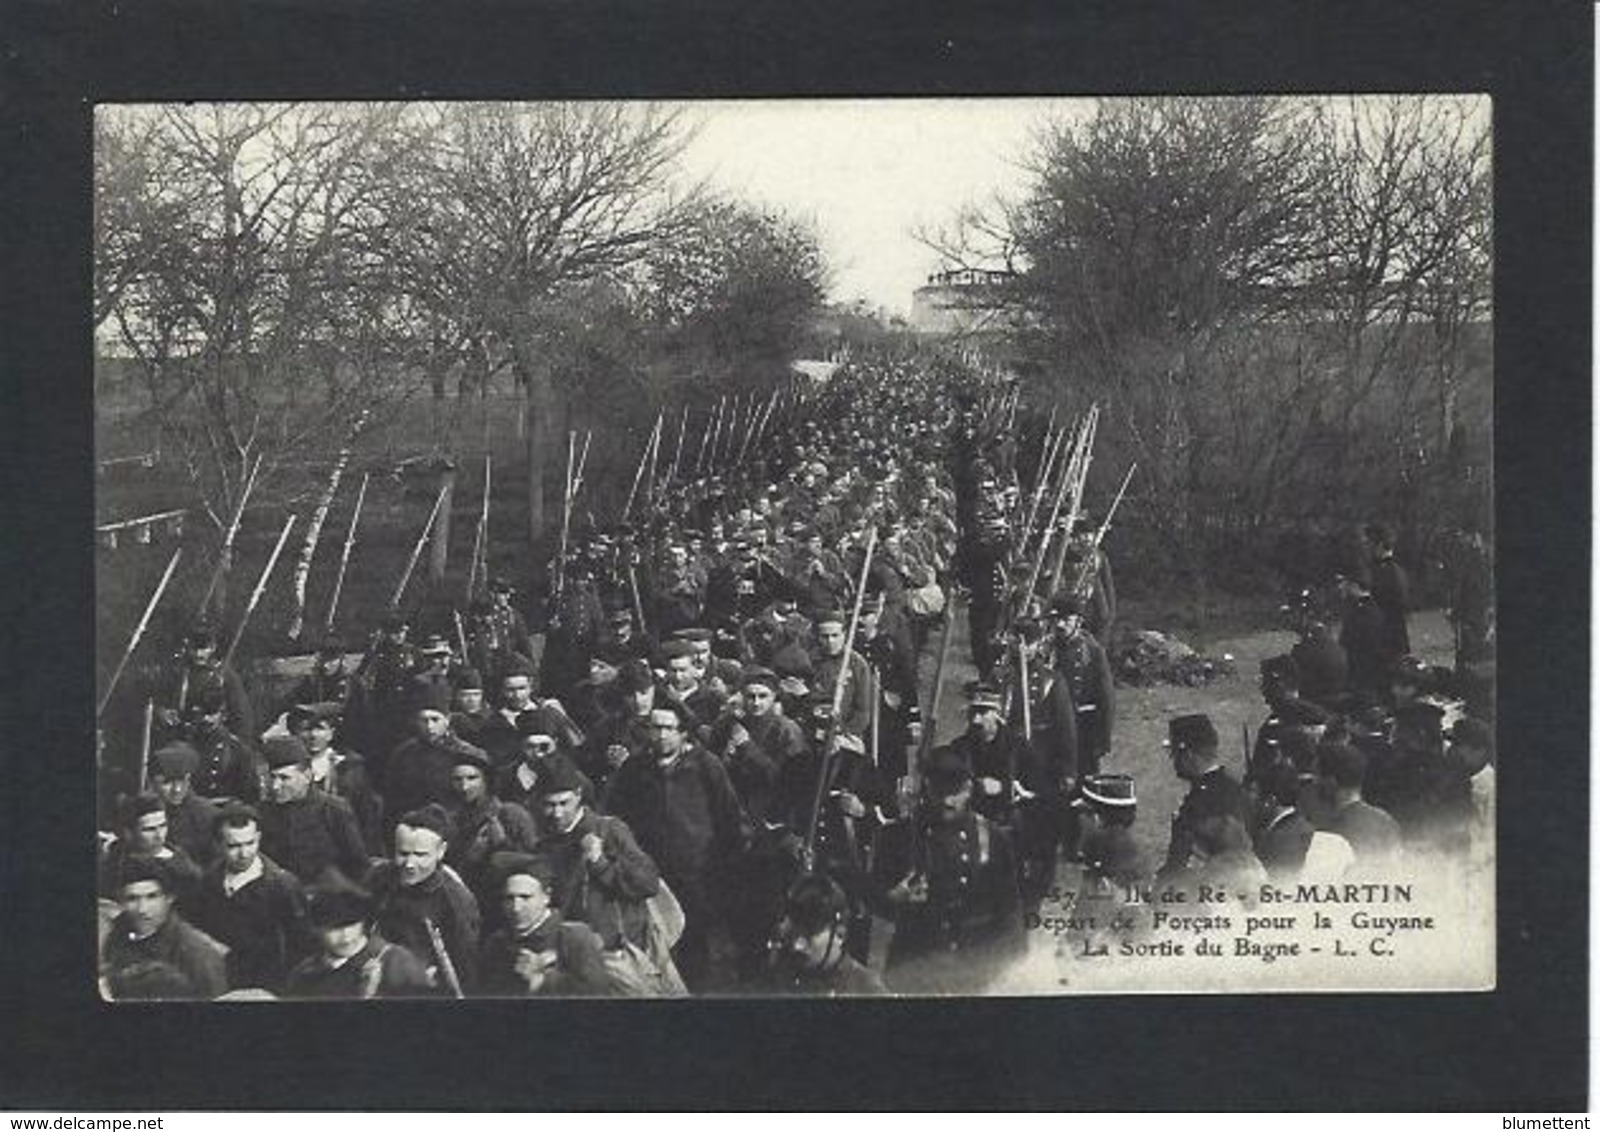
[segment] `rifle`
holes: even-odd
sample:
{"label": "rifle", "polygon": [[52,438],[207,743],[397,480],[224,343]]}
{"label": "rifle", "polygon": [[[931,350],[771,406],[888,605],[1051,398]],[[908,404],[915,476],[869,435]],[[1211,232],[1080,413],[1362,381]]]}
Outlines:
{"label": "rifle", "polygon": [[702,469],[711,433],[711,420],[708,420],[702,433],[694,466],[695,474],[698,476]]}
{"label": "rifle", "polygon": [[465,997],[456,969],[444,942],[441,932],[431,917],[424,917],[423,921],[439,970],[454,998],[461,999]]}
{"label": "rifle", "polygon": [[657,479],[656,474],[661,438],[664,431],[664,410],[660,410],[658,415],[650,448],[649,461],[649,472],[646,481],[646,506],[648,510],[653,510],[657,491]]}
{"label": "rifle", "polygon": [[716,468],[717,449],[723,425],[724,412],[726,396],[719,397],[715,412],[712,430],[710,436],[710,447],[707,471],[712,471]]}
{"label": "rifle", "polygon": [[207,587],[198,610],[203,614],[209,606],[216,587],[220,581],[225,563],[229,561],[245,507],[256,483],[264,454],[259,454],[250,470],[221,545],[217,562],[208,581]]}
{"label": "rifle", "polygon": [[574,502],[574,482],[576,435],[575,430],[569,430],[564,484],[562,521],[555,570],[555,582],[552,595],[553,602],[559,602],[563,592],[572,507]]}
{"label": "rifle", "polygon": [[113,672],[97,707],[96,718],[103,713],[123,673],[128,662],[147,628],[150,619],[174,572],[182,553],[180,545],[174,552],[166,568]]}
{"label": "rifle", "polygon": [[483,496],[479,522],[476,533],[465,594],[466,601],[470,603],[476,590],[481,565],[485,582],[487,582],[487,538],[489,511],[492,483],[492,455],[485,453],[484,465]]}
{"label": "rifle", "polygon": [[1074,592],[1082,592],[1090,580],[1090,574],[1094,567],[1101,544],[1109,528],[1112,519],[1128,487],[1137,465],[1135,462],[1130,466],[1115,497],[1094,537],[1090,548],[1079,567],[1079,571],[1074,583]]}
{"label": "rifle", "polygon": [[264,591],[271,574],[293,527],[298,517],[292,513],[287,519],[277,542],[250,597],[243,615],[221,663],[221,668],[226,670],[242,638],[246,626]]}
{"label": "rifle", "polygon": [[688,405],[686,401],[683,406],[680,421],[680,430],[668,476],[668,482],[669,486],[677,480],[684,443],[688,420]]}
{"label": "rifle", "polygon": [[470,663],[467,637],[465,633],[463,621],[459,610],[452,610],[452,615],[461,652],[462,663],[465,665]]}
{"label": "rifle", "polygon": [[393,612],[399,609],[403,595],[442,506],[448,486],[442,486],[436,498],[434,505],[413,549],[404,572],[389,602],[389,610]]}
{"label": "rifle", "polygon": [[829,778],[829,765],[837,738],[845,684],[850,670],[850,660],[857,631],[868,578],[877,539],[876,527],[870,530],[854,600],[852,612],[831,697],[831,715],[825,741],[822,745],[817,785],[802,847],[802,859],[806,873],[815,872],[815,844],[820,822],[822,805]]}
{"label": "rifle", "polygon": [[370,473],[364,473],[358,492],[358,496],[344,543],[333,592],[324,620],[324,634],[331,632],[340,600],[348,563],[354,544],[357,526],[362,510]]}
{"label": "rifle", "polygon": [[141,794],[146,790],[148,779],[148,765],[151,752],[154,711],[154,698],[147,698],[143,713],[142,723],[140,757],[138,781],[138,790]]}
{"label": "rifle", "polygon": [[620,521],[625,523],[630,513],[642,479],[650,452],[651,447],[656,437],[656,430],[660,429],[661,418],[659,414],[640,459]]}
{"label": "rifle", "polygon": [[924,717],[922,736],[908,772],[905,792],[909,802],[908,856],[912,866],[907,881],[913,880],[922,873],[921,818],[922,771],[932,746],[943,692],[943,677],[953,635],[953,608],[947,607],[945,626],[941,634],[940,650],[935,670],[928,711]]}

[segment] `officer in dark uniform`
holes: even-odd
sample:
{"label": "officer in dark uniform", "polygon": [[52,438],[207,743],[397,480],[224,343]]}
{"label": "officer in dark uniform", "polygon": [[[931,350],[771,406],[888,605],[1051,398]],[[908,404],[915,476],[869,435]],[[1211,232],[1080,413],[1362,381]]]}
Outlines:
{"label": "officer in dark uniform", "polygon": [[1339,634],[1339,643],[1348,658],[1350,693],[1363,704],[1380,703],[1388,693],[1390,661],[1386,653],[1384,616],[1364,581],[1350,574],[1341,574],[1336,581],[1344,605]]}
{"label": "officer in dark uniform", "polygon": [[1303,697],[1326,708],[1336,710],[1343,704],[1348,682],[1348,657],[1319,609],[1313,593],[1305,589],[1281,609],[1289,627],[1299,638],[1291,650]]}
{"label": "officer in dark uniform", "polygon": [[1169,721],[1169,751],[1176,773],[1191,786],[1172,819],[1171,838],[1165,862],[1158,874],[1157,880],[1173,880],[1189,867],[1194,856],[1201,823],[1213,818],[1236,818],[1243,828],[1249,829],[1249,803],[1242,786],[1221,763],[1218,736],[1210,717],[1201,713],[1175,717]]}
{"label": "officer in dark uniform", "polygon": [[225,695],[220,685],[207,685],[193,694],[185,717],[187,722],[186,737],[199,756],[199,763],[192,780],[194,792],[210,800],[234,799],[249,802],[259,800],[261,790],[261,768],[259,759],[251,743],[230,731],[225,721],[226,712]]}
{"label": "officer in dark uniform", "polygon": [[1060,679],[1065,683],[1077,721],[1076,751],[1079,776],[1099,773],[1102,761],[1110,752],[1115,709],[1113,680],[1105,650],[1084,625],[1082,599],[1068,591],[1053,597],[1049,613],[1053,627],[1054,665]]}
{"label": "officer in dark uniform", "polygon": [[1371,585],[1372,598],[1383,617],[1383,654],[1390,664],[1411,651],[1407,620],[1410,598],[1409,578],[1396,557],[1396,541],[1393,529],[1382,523],[1372,523],[1366,527],[1367,539],[1372,548]]}
{"label": "officer in dark uniform", "polygon": [[962,583],[969,592],[968,614],[973,659],[981,679],[990,680],[1002,652],[998,635],[1003,615],[1007,589],[1006,563],[1008,550],[1006,543],[1007,526],[1004,515],[990,513],[980,518],[977,527],[963,538],[958,553],[958,570]]}
{"label": "officer in dark uniform", "polygon": [[150,757],[150,778],[153,789],[162,799],[166,810],[169,842],[187,853],[203,869],[216,856],[212,830],[218,806],[193,792],[192,779],[199,765],[199,755],[190,744],[179,742],[163,746]]}
{"label": "officer in dark uniform", "polygon": [[884,877],[897,877],[883,898],[896,924],[887,959],[888,975],[898,990],[959,992],[980,990],[1026,947],[1014,854],[1008,834],[971,810],[972,786],[971,771],[959,754],[947,748],[927,761],[924,804],[917,816],[896,826],[896,840],[884,855]]}

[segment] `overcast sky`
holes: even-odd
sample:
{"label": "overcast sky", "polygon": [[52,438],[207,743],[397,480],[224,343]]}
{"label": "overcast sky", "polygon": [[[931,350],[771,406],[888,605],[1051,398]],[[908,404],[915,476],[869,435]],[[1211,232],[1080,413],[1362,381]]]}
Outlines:
{"label": "overcast sky", "polygon": [[778,206],[815,221],[834,272],[834,299],[847,302],[859,297],[898,313],[909,313],[913,291],[937,265],[937,257],[910,234],[918,223],[939,224],[966,203],[987,201],[997,189],[1014,192],[1027,181],[1016,160],[1027,150],[1032,128],[1056,115],[1087,113],[1090,100],[1040,99],[884,99],[880,100],[779,101],[688,104],[691,115],[702,127],[684,157],[686,172],[734,195]]}

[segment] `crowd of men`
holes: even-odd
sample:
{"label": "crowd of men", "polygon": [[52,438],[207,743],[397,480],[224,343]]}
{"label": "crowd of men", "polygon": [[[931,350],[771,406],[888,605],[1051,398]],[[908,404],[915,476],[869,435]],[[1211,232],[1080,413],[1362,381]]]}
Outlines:
{"label": "crowd of men", "polygon": [[[1464,856],[1481,843],[1493,768],[1491,699],[1464,693],[1453,671],[1424,667],[1409,654],[1406,581],[1386,529],[1371,528],[1371,553],[1290,604],[1297,645],[1261,668],[1267,711],[1241,778],[1227,768],[1209,717],[1171,720],[1172,767],[1190,786],[1157,869],[1135,841],[1136,783],[1101,767],[1113,751],[1116,701],[1107,651],[1116,617],[1116,591],[1100,525],[1083,513],[1036,518],[1026,490],[1045,466],[1045,436],[1019,436],[1011,387],[950,361],[872,359],[853,363],[788,410],[743,463],[687,482],[650,485],[635,522],[575,531],[533,632],[503,577],[449,625],[421,626],[392,614],[355,655],[326,640],[309,674],[268,709],[218,657],[215,631],[197,625],[160,701],[150,754],[102,840],[103,986],[110,998],[944,993],[982,991],[1027,949],[1026,923],[1071,868],[1102,884],[1181,883],[1228,874],[1339,876],[1388,868],[1413,849]],[[965,731],[936,737],[934,708],[957,616],[966,619],[978,682],[967,690]]]}

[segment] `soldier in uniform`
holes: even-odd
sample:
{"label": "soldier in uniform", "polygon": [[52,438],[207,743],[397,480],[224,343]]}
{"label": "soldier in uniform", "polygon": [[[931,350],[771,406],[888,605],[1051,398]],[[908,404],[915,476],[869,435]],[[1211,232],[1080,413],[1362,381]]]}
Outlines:
{"label": "soldier in uniform", "polygon": [[1388,691],[1390,659],[1387,655],[1385,639],[1385,618],[1364,581],[1351,574],[1340,574],[1337,579],[1338,590],[1344,605],[1338,640],[1348,659],[1350,693],[1363,704],[1381,703]]}
{"label": "soldier in uniform", "polygon": [[347,734],[341,736],[342,741],[366,754],[371,761],[371,772],[381,783],[386,770],[384,761],[404,735],[406,700],[417,664],[415,649],[409,640],[410,628],[405,616],[392,612],[383,619],[361,664],[352,679],[348,704],[344,720]]}
{"label": "soldier in uniform", "polygon": [[1201,713],[1174,717],[1169,722],[1169,751],[1177,776],[1189,783],[1189,790],[1172,819],[1169,847],[1157,880],[1171,882],[1190,868],[1197,854],[1196,844],[1202,823],[1216,817],[1235,818],[1243,828],[1248,828],[1249,801],[1241,785],[1222,764],[1217,733],[1210,717]]}
{"label": "soldier in uniform", "polygon": [[407,948],[384,939],[374,928],[374,901],[366,891],[347,881],[337,880],[307,891],[307,919],[318,944],[316,953],[297,964],[286,978],[285,997],[316,999],[354,999],[432,997],[438,993],[421,959]]}
{"label": "soldier in uniform", "polygon": [[179,669],[175,685],[158,700],[171,706],[163,710],[162,721],[169,727],[176,726],[201,693],[213,693],[208,698],[217,704],[224,719],[224,726],[234,734],[253,738],[257,734],[254,710],[242,679],[231,664],[225,666],[219,653],[216,629],[208,622],[202,621],[195,624],[184,637],[184,652],[179,656]]}
{"label": "soldier in uniform", "polygon": [[1290,628],[1299,637],[1291,651],[1302,695],[1308,700],[1327,709],[1336,710],[1343,705],[1348,683],[1348,657],[1319,609],[1311,591],[1303,591],[1282,609]]}
{"label": "soldier in uniform", "polygon": [[1072,593],[1060,593],[1051,601],[1050,618],[1053,628],[1054,667],[1069,696],[1077,722],[1076,735],[1077,771],[1080,776],[1100,773],[1102,760],[1110,753],[1115,710],[1113,682],[1105,650],[1084,627],[1082,601]]}
{"label": "soldier in uniform", "polygon": [[846,943],[852,903],[838,884],[822,874],[806,874],[791,885],[784,897],[782,916],[773,943],[773,955],[778,971],[779,990],[810,997],[849,997],[879,995],[890,993],[880,976],[848,953]]}
{"label": "soldier in uniform", "polygon": [[347,666],[344,641],[338,634],[328,633],[318,645],[311,672],[296,683],[285,700],[283,710],[287,711],[297,704],[330,702],[344,704],[349,698],[352,675]]}
{"label": "soldier in uniform", "polygon": [[164,745],[150,757],[150,776],[154,792],[161,797],[165,806],[170,842],[185,852],[202,868],[215,857],[212,829],[217,810],[217,806],[193,792],[192,779],[199,765],[199,755],[188,743],[178,742]]}
{"label": "soldier in uniform", "polygon": [[480,749],[464,742],[450,732],[450,691],[448,685],[420,679],[412,689],[411,704],[414,734],[396,747],[388,760],[383,792],[391,826],[399,814],[433,803],[446,805],[451,797],[450,779],[452,770],[463,751]]}
{"label": "soldier in uniform", "polygon": [[193,693],[186,715],[188,721],[187,740],[200,757],[198,767],[192,778],[194,792],[214,801],[230,799],[253,802],[260,798],[261,770],[258,756],[250,743],[231,732],[225,722],[226,710],[223,691],[219,686],[204,686]]}
{"label": "soldier in uniform", "polygon": [[1383,617],[1383,655],[1390,665],[1411,651],[1407,620],[1410,598],[1409,577],[1396,558],[1395,532],[1385,523],[1372,523],[1366,527],[1367,538],[1372,549],[1371,590],[1373,600]]}
{"label": "soldier in uniform", "polygon": [[268,739],[263,745],[268,769],[267,796],[259,812],[263,853],[307,884],[316,882],[331,866],[348,878],[360,877],[368,867],[369,855],[354,813],[345,799],[313,787],[310,752],[298,738],[286,737]]}
{"label": "soldier in uniform", "polygon": [[[947,748],[927,760],[925,806],[910,822],[901,823],[899,844],[885,856],[889,876],[899,876],[884,896],[895,926],[887,957],[887,974],[899,991],[979,991],[1026,948],[1014,854],[1008,834],[971,810],[972,784],[970,770],[959,754]],[[915,845],[908,843],[913,821],[916,825]]]}
{"label": "soldier in uniform", "polygon": [[1007,593],[1007,526],[1003,515],[991,514],[984,517],[975,531],[964,537],[958,552],[958,569],[961,582],[969,592],[968,611],[972,653],[981,680],[993,680],[995,666],[1001,655],[999,636]]}

